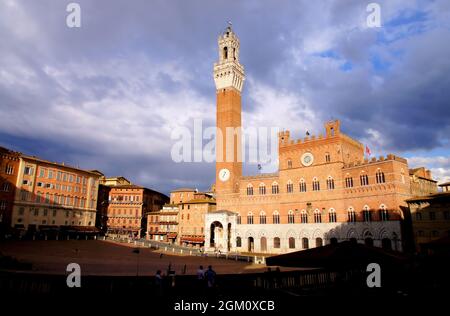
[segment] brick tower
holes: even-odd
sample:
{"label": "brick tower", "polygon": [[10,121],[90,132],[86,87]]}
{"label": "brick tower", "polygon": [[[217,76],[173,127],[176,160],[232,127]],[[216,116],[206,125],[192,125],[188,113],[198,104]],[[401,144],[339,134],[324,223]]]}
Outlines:
{"label": "brick tower", "polygon": [[218,39],[219,55],[219,61],[214,64],[214,78],[216,89],[217,108],[216,117],[217,136],[216,139],[216,188],[218,209],[222,201],[227,195],[239,192],[239,181],[242,174],[242,160],[240,156],[241,144],[241,95],[244,79],[244,68],[239,62],[239,40],[229,25],[224,33],[220,35]]}

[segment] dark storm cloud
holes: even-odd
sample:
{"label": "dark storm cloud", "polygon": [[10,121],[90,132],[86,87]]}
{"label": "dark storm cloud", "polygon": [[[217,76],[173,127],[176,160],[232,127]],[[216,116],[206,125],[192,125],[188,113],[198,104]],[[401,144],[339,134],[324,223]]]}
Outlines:
{"label": "dark storm cloud", "polygon": [[[450,61],[449,26],[449,5],[444,1],[380,1],[384,26],[378,30],[365,27],[366,3],[359,1],[221,1],[105,1],[79,0],[82,10],[82,28],[72,29],[65,27],[65,1],[0,1],[0,144],[53,160],[62,160],[86,168],[99,169],[110,175],[123,175],[138,183],[158,188],[166,192],[176,186],[198,186],[206,189],[214,180],[213,164],[199,163],[176,164],[170,159],[171,131],[179,125],[192,129],[193,118],[204,118],[204,127],[215,123],[215,94],[211,68],[217,59],[217,37],[230,19],[241,41],[241,58],[248,79],[244,87],[243,104],[245,115],[254,124],[295,124],[281,127],[303,129],[307,126],[322,132],[320,122],[339,117],[346,132],[375,146],[378,151],[411,152],[415,150],[440,148],[449,143],[450,117]],[[261,113],[275,108],[286,115]]]}

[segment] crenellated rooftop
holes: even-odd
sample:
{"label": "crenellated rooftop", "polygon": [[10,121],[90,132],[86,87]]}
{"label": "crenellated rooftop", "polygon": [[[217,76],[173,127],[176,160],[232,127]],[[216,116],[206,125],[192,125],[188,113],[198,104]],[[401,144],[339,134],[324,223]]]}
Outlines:
{"label": "crenellated rooftop", "polygon": [[407,164],[407,160],[404,158],[397,156],[393,154],[389,154],[386,156],[381,156],[377,158],[376,157],[372,157],[371,159],[366,158],[362,161],[358,161],[349,163],[348,164],[344,164],[344,168],[347,168],[358,167],[372,164],[377,163],[388,161],[399,161],[399,162]]}

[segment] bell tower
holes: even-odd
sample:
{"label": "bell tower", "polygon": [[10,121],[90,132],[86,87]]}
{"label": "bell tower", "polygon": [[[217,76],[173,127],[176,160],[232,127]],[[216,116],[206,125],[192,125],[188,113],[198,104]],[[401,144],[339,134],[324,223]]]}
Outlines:
{"label": "bell tower", "polygon": [[233,31],[231,25],[218,37],[219,58],[218,62],[214,64],[214,78],[216,89],[216,126],[217,130],[216,139],[216,182],[217,206],[219,209],[221,198],[227,195],[239,192],[239,180],[242,175],[241,142],[241,95],[244,79],[244,68],[239,62],[239,39]]}

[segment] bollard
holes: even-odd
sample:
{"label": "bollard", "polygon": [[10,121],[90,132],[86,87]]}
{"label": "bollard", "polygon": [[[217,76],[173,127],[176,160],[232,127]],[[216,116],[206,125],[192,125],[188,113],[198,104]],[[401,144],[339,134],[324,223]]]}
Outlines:
{"label": "bollard", "polygon": [[181,249],[180,252],[180,254],[183,254],[183,249]]}
{"label": "bollard", "polygon": [[172,252],[175,253],[175,248],[174,249],[173,247]]}
{"label": "bollard", "polygon": [[190,250],[189,255],[192,256],[192,250]]}

